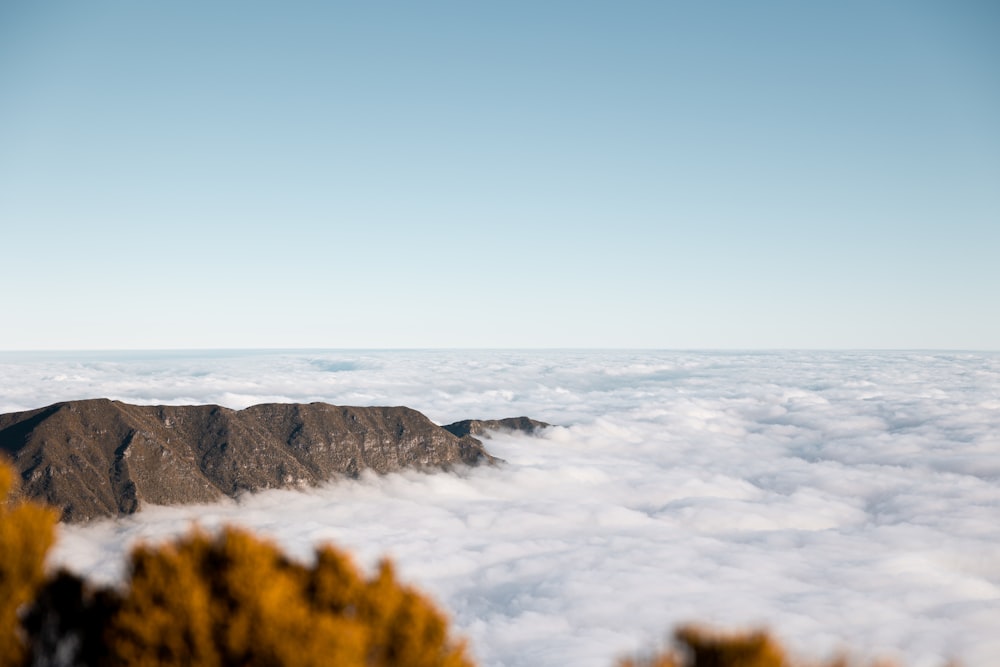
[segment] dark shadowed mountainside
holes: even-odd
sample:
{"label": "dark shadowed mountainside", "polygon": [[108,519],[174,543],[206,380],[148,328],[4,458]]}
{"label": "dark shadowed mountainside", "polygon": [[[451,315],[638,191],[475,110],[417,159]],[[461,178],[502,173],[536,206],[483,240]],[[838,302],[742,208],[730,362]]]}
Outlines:
{"label": "dark shadowed mountainside", "polygon": [[143,503],[176,504],[211,501],[249,491],[316,484],[342,475],[355,476],[364,470],[386,473],[405,469],[445,469],[459,465],[493,464],[497,462],[473,436],[452,434],[415,410],[404,407],[340,407],[322,403],[257,405],[238,411],[214,405],[180,406],[136,406],[103,398],[59,403],[42,409],[0,415],[0,449],[12,459],[22,478],[22,494],[60,508],[64,520],[75,521],[134,513]]}

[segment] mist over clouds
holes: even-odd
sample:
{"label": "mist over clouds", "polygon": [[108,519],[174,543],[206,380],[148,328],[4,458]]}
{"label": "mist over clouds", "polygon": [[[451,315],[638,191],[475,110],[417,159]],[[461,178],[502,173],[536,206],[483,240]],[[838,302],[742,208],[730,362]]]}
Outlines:
{"label": "mist over clouds", "polygon": [[238,522],[269,535],[305,559],[318,542],[331,541],[353,550],[366,566],[385,553],[398,560],[402,576],[431,592],[447,608],[485,666],[609,665],[614,656],[656,643],[677,622],[697,620],[732,626],[767,624],[794,648],[814,657],[847,646],[866,655],[897,655],[913,667],[928,667],[958,657],[971,667],[993,664],[1000,644],[1000,355],[973,353],[728,353],[630,352],[303,351],[299,352],[0,353],[0,412],[34,408],[60,400],[105,396],[135,403],[218,403],[235,408],[268,401],[315,401],[359,405],[409,405],[438,422],[526,415],[560,425],[540,437],[496,436],[487,446],[508,465],[453,474],[368,476],[305,492],[274,491],[211,507],[149,508],[128,520],[62,527],[54,561],[105,581],[120,577],[124,550],[138,539],[165,539],[198,522],[206,527]]}

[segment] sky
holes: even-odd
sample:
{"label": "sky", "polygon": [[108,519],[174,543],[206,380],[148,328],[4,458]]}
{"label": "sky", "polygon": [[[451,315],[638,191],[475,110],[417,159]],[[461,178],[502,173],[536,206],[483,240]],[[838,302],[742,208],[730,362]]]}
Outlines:
{"label": "sky", "polygon": [[803,658],[818,660],[846,648],[858,657],[891,657],[905,667],[944,667],[953,657],[967,667],[990,667],[1000,652],[1000,392],[1000,353],[938,352],[439,351],[0,353],[0,412],[37,408],[58,400],[103,396],[140,404],[219,403],[233,409],[270,401],[412,406],[436,422],[527,415],[555,424],[538,437],[497,435],[484,443],[505,465],[435,474],[406,473],[341,481],[307,491],[272,491],[210,506],[150,507],[121,520],[60,527],[51,565],[62,564],[99,581],[120,581],[128,548],[138,540],[161,542],[188,531],[194,521],[209,529],[235,522],[278,542],[297,558],[307,559],[317,545],[328,541],[347,549],[368,569],[384,554],[395,559],[402,579],[435,596],[484,667],[612,667],[617,656],[658,646],[676,624],[695,621],[730,629],[766,626]]}
{"label": "sky", "polygon": [[1000,349],[1000,10],[994,2],[682,2],[154,3],[11,0],[0,5],[0,349],[617,347],[630,348],[889,348]]}

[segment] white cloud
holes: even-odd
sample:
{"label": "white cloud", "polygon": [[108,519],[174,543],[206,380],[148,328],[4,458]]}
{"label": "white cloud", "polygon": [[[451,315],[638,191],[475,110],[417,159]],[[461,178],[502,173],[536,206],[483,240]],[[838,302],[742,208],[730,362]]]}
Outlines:
{"label": "white cloud", "polygon": [[971,667],[989,664],[1000,651],[994,630],[1000,617],[1000,463],[998,459],[1000,356],[987,354],[845,353],[461,352],[336,352],[62,356],[0,355],[0,410],[27,409],[63,399],[102,395],[142,403],[218,402],[234,407],[270,400],[411,405],[440,423],[464,418],[526,415],[563,425],[538,438],[498,436],[488,446],[509,465],[451,475],[404,474],[342,482],[307,492],[277,491],[209,507],[151,508],[128,520],[63,528],[55,560],[106,580],[119,576],[123,550],[137,539],[164,539],[196,521],[209,526],[235,521],[269,534],[304,558],[318,541],[333,541],[354,550],[365,564],[388,552],[399,562],[403,575],[433,593],[452,614],[485,665],[610,665],[614,656],[655,643],[677,622],[700,620],[728,625],[768,624],[795,648],[814,656],[845,646],[872,656],[898,650],[911,667],[938,665],[955,656]]}

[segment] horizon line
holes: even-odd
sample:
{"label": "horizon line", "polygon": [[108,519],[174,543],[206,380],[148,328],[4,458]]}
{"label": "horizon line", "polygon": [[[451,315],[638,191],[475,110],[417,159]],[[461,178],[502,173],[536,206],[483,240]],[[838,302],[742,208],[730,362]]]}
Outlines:
{"label": "horizon line", "polygon": [[269,353],[310,352],[559,352],[563,351],[588,352],[621,351],[654,352],[706,352],[711,353],[758,352],[960,352],[993,353],[1000,352],[1000,348],[903,347],[673,347],[619,346],[576,346],[448,347],[310,347],[191,347],[163,348],[159,347],[113,348],[62,348],[16,349],[0,348],[0,354],[79,354],[114,353],[195,353],[252,352]]}

